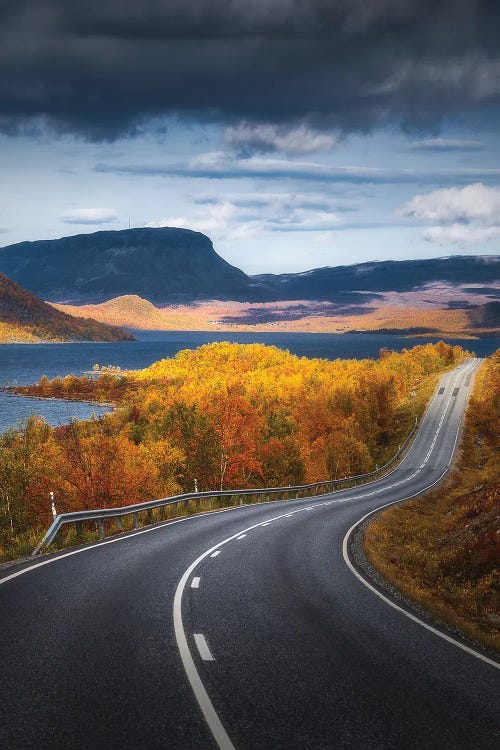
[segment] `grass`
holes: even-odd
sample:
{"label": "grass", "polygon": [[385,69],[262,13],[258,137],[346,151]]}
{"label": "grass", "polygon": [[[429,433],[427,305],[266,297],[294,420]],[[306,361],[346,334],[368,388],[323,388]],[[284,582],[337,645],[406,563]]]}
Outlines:
{"label": "grass", "polygon": [[370,562],[387,580],[407,597],[422,605],[433,615],[489,648],[500,651],[500,511],[498,437],[500,433],[500,415],[499,360],[497,355],[491,356],[476,378],[473,397],[467,411],[460,453],[447,481],[437,490],[418,499],[395,506],[380,513],[367,529],[364,538],[364,549]]}

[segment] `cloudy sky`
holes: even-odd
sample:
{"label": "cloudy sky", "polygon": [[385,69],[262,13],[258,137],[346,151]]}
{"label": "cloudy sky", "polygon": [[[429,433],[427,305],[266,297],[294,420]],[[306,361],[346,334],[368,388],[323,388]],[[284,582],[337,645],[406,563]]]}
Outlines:
{"label": "cloudy sky", "polygon": [[369,260],[499,252],[500,238],[500,12],[497,0],[156,0],[2,0],[0,14],[0,244],[131,226],[182,226],[208,233],[220,255],[250,273],[290,271]]}

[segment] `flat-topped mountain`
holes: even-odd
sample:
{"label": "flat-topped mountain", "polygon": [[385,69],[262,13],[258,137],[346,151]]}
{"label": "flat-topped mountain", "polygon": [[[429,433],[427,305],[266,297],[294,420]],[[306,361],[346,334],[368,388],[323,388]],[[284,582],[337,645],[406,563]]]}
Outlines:
{"label": "flat-topped mountain", "polygon": [[169,301],[216,297],[241,299],[247,292],[250,281],[245,274],[222,259],[215,251],[209,238],[200,233],[177,228],[142,228],[119,231],[104,231],[67,237],[61,239],[19,243],[0,249],[0,271],[45,300],[80,304],[105,301],[118,296],[137,295],[156,303]]}
{"label": "flat-topped mountain", "polygon": [[77,318],[60,311],[39,299],[4,275],[0,273],[0,342],[21,341],[112,341],[133,340],[133,336],[118,328],[86,318]]}

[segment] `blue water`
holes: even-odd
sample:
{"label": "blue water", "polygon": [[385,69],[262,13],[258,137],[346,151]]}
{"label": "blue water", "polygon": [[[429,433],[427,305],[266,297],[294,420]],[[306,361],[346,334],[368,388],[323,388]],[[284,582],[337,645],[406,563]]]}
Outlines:
{"label": "blue water", "polygon": [[[117,365],[124,369],[136,369],[145,367],[160,359],[174,356],[180,350],[199,346],[212,341],[229,341],[243,343],[259,342],[280,347],[300,356],[327,358],[362,358],[377,357],[381,347],[399,350],[437,339],[408,338],[375,334],[336,334],[225,332],[155,332],[134,332],[138,340],[134,342],[55,344],[18,344],[0,345],[0,384],[27,384],[37,382],[44,374],[49,378],[71,374],[80,375],[85,371],[91,370],[94,364],[105,365]],[[93,412],[99,414],[104,412],[105,408],[87,404],[52,400],[25,399],[0,393],[0,430],[32,413],[41,414],[52,424],[68,423],[72,417],[87,418]],[[451,343],[460,344],[474,351],[477,356],[486,356],[496,350],[500,344],[498,338],[486,338],[474,340],[445,339]]]}

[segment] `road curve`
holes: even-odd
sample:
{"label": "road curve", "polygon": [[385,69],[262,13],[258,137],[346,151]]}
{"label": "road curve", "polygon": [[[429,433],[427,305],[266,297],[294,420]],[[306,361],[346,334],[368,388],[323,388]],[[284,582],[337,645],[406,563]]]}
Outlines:
{"label": "road curve", "polygon": [[319,498],[248,506],[195,516],[4,570],[0,575],[0,747],[10,750],[37,748],[79,748],[258,749],[351,748],[444,750],[496,748],[499,728],[498,696],[500,670],[492,657],[398,608],[360,577],[349,556],[348,532],[362,517],[380,507],[407,498],[440,481],[452,458],[471,380],[479,361],[472,360],[444,376],[406,458],[388,477],[368,485]]}

